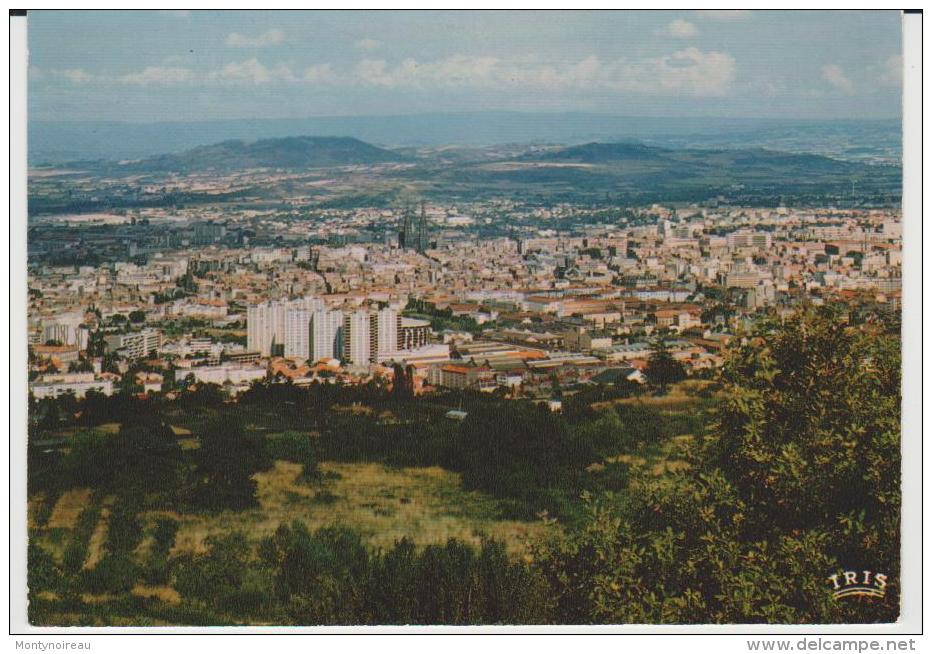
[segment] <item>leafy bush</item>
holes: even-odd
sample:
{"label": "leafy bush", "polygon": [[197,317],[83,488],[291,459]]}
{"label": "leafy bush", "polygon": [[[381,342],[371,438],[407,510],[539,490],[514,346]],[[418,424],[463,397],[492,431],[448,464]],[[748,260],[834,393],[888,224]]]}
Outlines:
{"label": "leafy bush", "polygon": [[666,394],[669,386],[686,378],[686,370],[682,363],[673,358],[662,338],[656,345],[649,359],[645,373],[652,387],[656,388],[657,392],[662,395]]}
{"label": "leafy bush", "polygon": [[36,534],[30,534],[27,550],[27,580],[29,597],[31,603],[41,591],[57,591],[61,586],[64,579],[62,571],[53,558],[45,549],[36,542]]}
{"label": "leafy bush", "polygon": [[410,541],[402,540],[387,552],[372,552],[365,547],[357,534],[342,528],[323,528],[312,534],[299,522],[281,528],[259,546],[261,558],[273,572],[278,600],[294,624],[453,624],[534,623],[546,621],[548,602],[543,580],[522,563],[512,561],[501,544],[486,540],[479,549],[452,539],[444,545],[429,545],[418,551]]}
{"label": "leafy bush", "polygon": [[756,536],[814,530],[831,535],[826,550],[848,569],[883,569],[892,579],[899,576],[901,490],[900,486],[901,360],[899,335],[876,321],[853,326],[830,308],[798,314],[781,325],[765,325],[732,350],[724,374],[726,393],[717,415],[718,439],[710,443],[709,464],[719,466],[747,503],[749,530]]}
{"label": "leafy bush", "polygon": [[257,484],[251,477],[254,473],[269,468],[271,463],[264,440],[260,435],[246,434],[241,421],[228,414],[222,414],[208,423],[199,436],[200,446],[195,455],[195,474],[196,478],[195,501],[199,507],[209,510],[239,510],[257,505],[256,494]]}
{"label": "leafy bush", "polygon": [[181,448],[173,431],[157,413],[143,413],[128,422],[123,423],[117,435],[108,441],[107,462],[114,469],[113,488],[124,496],[159,496],[169,499],[181,486],[184,462]]}
{"label": "leafy bush", "polygon": [[132,498],[124,497],[119,499],[111,510],[107,525],[107,536],[106,547],[107,551],[113,554],[129,554],[136,548],[143,536],[143,529],[138,517],[139,505]]}
{"label": "leafy bush", "polygon": [[[587,517],[580,526],[537,546],[534,564],[546,578],[556,600],[559,619],[566,622],[633,623],[826,623],[894,621],[898,614],[899,536],[899,339],[876,325],[852,326],[829,312],[802,313],[782,325],[764,325],[734,349],[724,372],[726,400],[720,405],[705,450],[696,453],[689,471],[662,479],[636,475],[624,496],[589,500]],[[827,577],[841,569],[881,570],[890,578],[885,600],[846,604],[833,600]]]}
{"label": "leafy bush", "polygon": [[144,571],[144,577],[148,583],[157,584],[166,584],[169,580],[168,555],[174,543],[179,526],[176,520],[169,518],[159,518],[156,522],[152,534],[152,543]]}
{"label": "leafy bush", "polygon": [[301,478],[305,480],[318,480],[321,474],[318,467],[318,457],[316,445],[309,435],[291,431],[287,431],[280,435],[269,437],[266,442],[269,458],[273,460],[282,460],[302,464]]}
{"label": "leafy bush", "polygon": [[254,559],[252,548],[247,538],[242,533],[235,532],[219,537],[208,537],[205,542],[208,548],[205,553],[184,555],[173,560],[171,576],[175,587],[183,596],[198,605],[208,607],[212,610],[235,616],[235,620],[243,620],[245,616],[268,613],[273,599],[270,575]]}
{"label": "leafy bush", "polygon": [[93,568],[83,571],[82,578],[83,587],[89,592],[94,594],[107,593],[120,593],[129,591],[135,586],[140,576],[140,568],[133,560],[131,554],[126,552],[118,552],[104,556]]}
{"label": "leafy bush", "polygon": [[95,496],[90,503],[81,513],[71,534],[70,540],[64,552],[62,566],[66,572],[74,574],[80,571],[87,557],[89,540],[95,528],[100,516],[100,503],[99,498]]}
{"label": "leafy bush", "polygon": [[462,471],[464,487],[485,491],[498,496],[522,497],[531,500],[531,508],[534,512],[549,508],[541,500],[547,494],[537,492],[548,489],[564,489],[576,492],[584,486],[585,467],[599,459],[592,443],[567,428],[566,421],[553,414],[545,407],[517,404],[504,411],[497,405],[481,406],[470,412],[458,433],[454,453],[453,469]]}

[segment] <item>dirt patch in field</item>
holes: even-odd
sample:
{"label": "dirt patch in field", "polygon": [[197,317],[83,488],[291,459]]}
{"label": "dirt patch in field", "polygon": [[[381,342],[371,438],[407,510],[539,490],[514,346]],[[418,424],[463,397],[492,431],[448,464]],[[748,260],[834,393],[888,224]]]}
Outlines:
{"label": "dirt patch in field", "polygon": [[163,602],[171,604],[178,604],[181,600],[180,594],[174,589],[169,586],[154,586],[136,585],[131,591],[132,595],[145,598],[156,598]]}
{"label": "dirt patch in field", "polygon": [[363,405],[353,404],[355,405],[334,405],[330,410],[337,413],[349,413],[355,415],[372,415],[374,412],[373,408]]}
{"label": "dirt patch in field", "polygon": [[95,567],[103,557],[104,553],[104,547],[108,531],[108,523],[112,505],[116,498],[115,496],[107,496],[103,501],[100,516],[88,542],[88,553],[83,567],[86,569],[91,569]]}
{"label": "dirt patch in field", "polygon": [[93,490],[86,488],[66,490],[59,498],[46,525],[48,529],[73,529],[81,512],[89,505]]}

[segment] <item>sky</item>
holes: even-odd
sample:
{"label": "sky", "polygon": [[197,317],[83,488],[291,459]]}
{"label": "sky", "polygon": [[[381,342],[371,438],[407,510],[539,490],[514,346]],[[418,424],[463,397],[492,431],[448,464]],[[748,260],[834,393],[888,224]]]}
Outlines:
{"label": "sky", "polygon": [[267,11],[29,11],[29,120],[109,120],[140,122],[253,118],[406,114],[495,110],[546,112],[582,111],[635,116],[694,116],[829,119],[900,118],[901,21],[899,11],[726,11]]}

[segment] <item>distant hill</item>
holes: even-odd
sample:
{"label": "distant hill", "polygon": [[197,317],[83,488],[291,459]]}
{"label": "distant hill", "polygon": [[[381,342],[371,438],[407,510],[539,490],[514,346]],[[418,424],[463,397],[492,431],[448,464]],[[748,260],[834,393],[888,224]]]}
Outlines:
{"label": "distant hill", "polygon": [[527,158],[548,161],[554,161],[584,163],[605,163],[636,160],[655,160],[663,158],[669,151],[663,148],[653,147],[638,142],[607,143],[593,142],[541,153]]}
{"label": "distant hill", "polygon": [[526,160],[612,165],[628,162],[644,162],[648,164],[678,166],[727,166],[739,170],[763,166],[798,169],[807,171],[832,172],[856,171],[862,169],[861,164],[808,153],[789,153],[760,148],[726,149],[674,149],[652,146],[637,142],[603,143],[593,142],[580,145],[540,152],[527,156]]}
{"label": "distant hill", "polygon": [[[899,164],[843,160],[823,155],[749,147],[728,149],[663,147],[637,142],[590,142],[564,147],[553,145],[499,146],[477,149],[425,148],[398,150],[381,148],[354,138],[301,136],[250,141],[228,141],[130,162],[84,162],[67,167],[107,177],[220,172],[260,168],[296,170],[328,167],[327,176],[340,181],[341,172],[332,168],[404,161],[412,165],[384,167],[348,184],[338,183],[312,187],[326,207],[389,206],[402,189],[443,202],[476,201],[505,198],[518,201],[587,203],[613,206],[660,202],[716,202],[768,206],[791,203],[806,205],[894,205],[900,201],[902,176]],[[61,188],[34,183],[29,202],[31,214],[98,211],[119,206],[155,206],[164,202],[213,203],[225,201],[214,194],[187,194],[182,198],[137,197],[136,192],[103,194],[93,198],[61,193]],[[283,189],[292,182],[268,182],[250,190],[250,195],[276,201],[292,192]]]}
{"label": "distant hill", "polygon": [[624,142],[620,143],[588,143],[576,146],[538,152],[524,157],[523,161],[588,164],[611,174],[629,175],[636,172],[657,176],[678,175],[686,177],[719,177],[723,174],[732,178],[733,183],[745,183],[752,177],[785,178],[792,182],[794,176],[870,176],[872,170],[892,170],[896,167],[874,166],[808,153],[789,153],[760,148],[726,149],[673,149],[651,146],[639,143]]}
{"label": "distant hill", "polygon": [[607,194],[633,202],[660,201],[699,201],[719,195],[743,200],[801,198],[811,202],[814,198],[850,199],[855,191],[864,197],[899,198],[901,174],[899,165],[862,163],[813,154],[783,152],[761,148],[715,149],[675,149],[632,142],[590,142],[569,147],[539,149],[511,159],[470,165],[433,173],[433,184],[475,189],[480,193],[519,196],[546,195],[551,198],[596,199]]}
{"label": "distant hill", "polygon": [[346,137],[327,137],[298,136],[253,141],[231,140],[211,145],[200,146],[178,154],[168,154],[126,163],[109,165],[122,171],[157,172],[182,172],[239,170],[253,168],[273,168],[296,169],[408,161],[409,157],[400,153],[377,147],[354,138]]}
{"label": "distant hill", "polygon": [[822,121],[739,118],[628,116],[576,112],[560,113],[531,113],[490,111],[478,112],[320,117],[293,119],[249,119],[144,123],[49,121],[30,120],[28,137],[30,165],[56,164],[78,160],[140,159],[235,139],[257,140],[282,138],[300,134],[312,136],[350,136],[384,147],[484,146],[522,143],[577,144],[592,141],[608,143],[634,139],[648,144],[672,148],[736,148],[759,147],[790,152],[811,152],[844,159],[900,159],[901,127],[900,120]]}

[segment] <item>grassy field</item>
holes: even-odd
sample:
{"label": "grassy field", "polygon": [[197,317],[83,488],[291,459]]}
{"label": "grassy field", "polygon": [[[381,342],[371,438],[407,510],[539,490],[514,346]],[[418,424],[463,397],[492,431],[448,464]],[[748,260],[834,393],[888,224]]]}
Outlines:
{"label": "grassy field", "polygon": [[359,531],[373,547],[388,548],[405,535],[418,544],[442,543],[452,537],[477,544],[483,535],[505,542],[511,551],[522,551],[528,537],[540,534],[544,523],[500,520],[498,502],[478,492],[468,492],[461,489],[458,475],[436,467],[394,469],[371,463],[346,464],[322,463],[321,468],[325,478],[321,483],[298,481],[301,465],[277,460],[271,470],[256,475],[260,508],[242,512],[226,512],[216,515],[174,515],[180,524],[173,553],[200,550],[207,536],[240,529],[257,540],[272,533],[281,524],[297,519],[312,529],[337,524],[345,524]]}
{"label": "grassy field", "polygon": [[[147,533],[136,550],[137,559],[144,563],[151,540],[151,527],[159,517],[170,517],[178,521],[179,527],[171,554],[203,551],[206,537],[240,530],[256,541],[271,534],[282,524],[298,520],[312,529],[339,524],[351,526],[360,532],[374,548],[388,548],[404,536],[420,545],[443,543],[452,538],[476,544],[484,537],[502,541],[512,553],[522,553],[529,539],[540,536],[547,527],[542,521],[525,522],[500,518],[500,502],[481,493],[462,490],[459,475],[437,467],[396,469],[373,463],[321,463],[322,482],[300,481],[301,465],[277,460],[271,470],[257,474],[259,507],[251,510],[215,514],[148,512],[139,515]],[[75,529],[82,513],[91,502],[91,489],[74,489],[61,494],[55,501],[48,521],[38,529],[40,544],[60,562],[65,551],[79,535]],[[84,544],[87,554],[82,568],[93,568],[101,558],[113,497],[106,497],[102,501],[98,518]],[[45,497],[37,496],[31,500],[30,514],[34,514]]]}
{"label": "grassy field", "polygon": [[721,397],[711,382],[700,380],[688,380],[673,386],[666,395],[644,395],[592,403],[592,408],[600,412],[614,410],[619,412],[622,422],[639,419],[643,415],[656,424],[653,428],[664,436],[647,443],[635,451],[608,457],[604,463],[622,463],[657,477],[681,471],[690,465],[682,458],[685,449],[693,445],[698,437],[704,436],[711,419],[710,413]]}
{"label": "grassy field", "polygon": [[[143,537],[132,552],[133,561],[142,566],[151,563],[156,521],[167,516],[177,521],[179,527],[169,554],[173,556],[205,551],[205,538],[240,530],[256,543],[285,523],[300,521],[313,531],[321,527],[340,525],[352,527],[375,549],[388,549],[404,536],[419,546],[444,543],[451,538],[478,545],[484,536],[503,542],[510,553],[519,556],[526,553],[529,541],[556,527],[542,521],[523,522],[498,518],[501,511],[498,501],[481,493],[462,490],[459,475],[439,468],[391,468],[371,463],[321,463],[322,481],[301,481],[302,465],[278,460],[270,470],[257,474],[259,507],[251,510],[213,514],[148,511],[139,514]],[[99,497],[90,489],[70,489],[54,499],[38,495],[30,501],[30,516],[34,515],[44,501],[52,503],[49,520],[40,526],[31,520],[35,541],[60,565],[83,571],[93,570],[105,557],[114,496]],[[180,623],[189,618],[158,619],[163,613],[181,605],[182,598],[174,586],[138,581],[127,594],[96,594],[79,591],[72,609],[48,615],[49,624],[69,624],[152,625]],[[38,596],[44,601],[59,602],[61,594],[44,592]],[[89,613],[101,612],[108,617],[88,619]],[[144,609],[132,603],[133,599],[146,602]],[[120,617],[127,610],[132,617]]]}
{"label": "grassy field", "polygon": [[614,405],[644,406],[654,408],[672,415],[680,415],[694,413],[709,410],[716,402],[716,395],[708,391],[715,386],[712,382],[701,380],[686,380],[670,387],[669,392],[664,395],[653,395],[645,394],[634,397],[622,398],[592,403],[592,409],[603,410]]}
{"label": "grassy field", "polygon": [[[523,552],[529,539],[539,537],[546,528],[544,521],[508,519],[504,503],[481,492],[463,490],[459,474],[438,467],[398,468],[367,462],[340,463],[329,461],[320,463],[321,481],[302,481],[300,464],[277,460],[271,469],[256,474],[259,506],[253,509],[215,514],[150,511],[140,516],[148,534],[158,517],[169,517],[180,523],[171,554],[202,551],[206,537],[240,530],[256,541],[273,533],[278,526],[298,519],[312,529],[341,523],[360,532],[373,548],[388,548],[404,536],[421,545],[446,542],[450,537],[477,544],[483,536],[502,541],[513,554]],[[659,476],[677,471],[688,465],[681,459],[682,448],[693,442],[705,423],[705,415],[718,399],[707,391],[709,383],[693,379],[675,386],[664,396],[645,395],[596,403],[591,406],[598,412],[617,411],[623,423],[639,420],[638,411],[658,427],[664,438],[592,465],[589,471],[595,474],[606,464],[621,462]],[[92,489],[78,488],[50,497],[41,492],[30,499],[30,526],[38,529],[41,544],[60,561],[83,510],[91,503]],[[102,498],[99,519],[88,535],[86,567],[93,567],[100,558],[113,498]],[[175,423],[171,426],[184,450],[199,447],[188,426]],[[334,413],[372,413],[370,406],[334,406]],[[273,419],[258,414],[249,431],[273,433],[264,423]],[[108,423],[94,428],[98,433],[115,434],[120,424]],[[144,562],[150,536],[145,536],[137,553]],[[379,421],[389,421],[383,413]]]}

